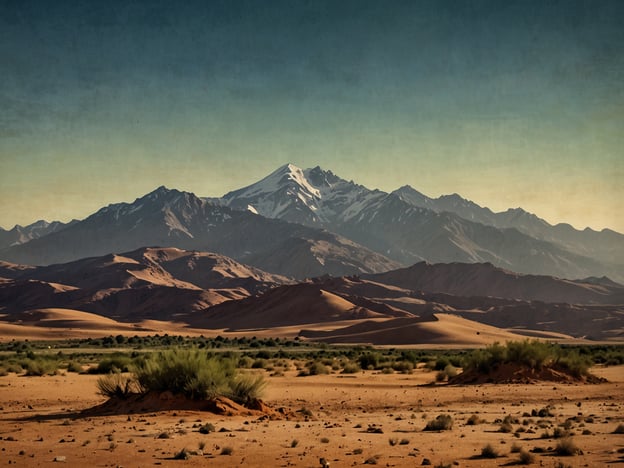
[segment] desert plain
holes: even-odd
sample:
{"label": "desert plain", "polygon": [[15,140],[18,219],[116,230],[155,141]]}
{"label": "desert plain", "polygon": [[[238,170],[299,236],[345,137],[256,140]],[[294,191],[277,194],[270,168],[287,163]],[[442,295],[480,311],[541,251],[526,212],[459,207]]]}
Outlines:
{"label": "desert plain", "polygon": [[[67,372],[52,376],[28,377],[11,373],[0,378],[0,459],[3,465],[29,466],[81,466],[116,467],[195,466],[320,467],[323,460],[333,467],[372,465],[385,466],[512,466],[518,464],[520,449],[532,455],[527,457],[534,466],[573,467],[620,466],[624,461],[624,435],[615,430],[624,423],[624,366],[592,367],[594,374],[608,381],[598,384],[543,382],[539,383],[462,385],[433,384],[436,374],[420,365],[410,374],[389,374],[368,370],[348,375],[337,373],[300,377],[294,367],[274,376],[262,368],[247,371],[264,373],[268,382],[263,399],[271,410],[265,412],[234,410],[221,414],[190,410],[121,410],[108,415],[93,409],[107,400],[97,392],[97,376]],[[554,449],[563,440],[552,437],[557,430],[569,432],[571,442],[578,450],[573,456],[559,456]],[[454,423],[449,431],[424,431],[425,425],[439,415],[449,415]],[[482,451],[488,444],[498,456],[491,458],[482,457]],[[203,434],[199,429],[211,424],[214,430]]]}

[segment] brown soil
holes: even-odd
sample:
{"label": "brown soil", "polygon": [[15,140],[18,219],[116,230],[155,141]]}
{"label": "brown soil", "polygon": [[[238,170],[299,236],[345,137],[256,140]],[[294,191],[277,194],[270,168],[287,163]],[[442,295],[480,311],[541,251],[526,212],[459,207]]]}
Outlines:
{"label": "brown soil", "polygon": [[[346,376],[339,374],[297,377],[295,368],[273,377],[263,370],[269,382],[265,397],[267,405],[296,413],[298,417],[274,420],[264,414],[260,417],[234,413],[230,416],[191,409],[157,409],[147,413],[88,415],[81,412],[106,402],[96,393],[98,376],[72,374],[43,377],[23,377],[11,374],[0,378],[0,458],[4,466],[35,467],[202,467],[319,467],[320,457],[328,460],[333,468],[367,466],[375,461],[379,467],[420,467],[427,458],[432,466],[443,465],[478,468],[514,465],[519,460],[514,445],[533,452],[536,466],[554,467],[560,464],[573,467],[621,466],[624,461],[624,436],[613,432],[624,420],[624,366],[592,369],[595,374],[609,380],[603,384],[560,383],[457,385],[422,386],[435,380],[435,373],[419,367],[411,374],[384,374],[368,371]],[[574,442],[583,452],[574,456],[558,456],[553,449],[560,440],[543,436],[568,423]],[[441,414],[451,415],[454,422],[452,430],[439,432],[423,431],[426,423]],[[481,451],[489,443],[501,454],[497,459],[478,458]],[[501,422],[508,415],[514,418],[512,433],[500,432]],[[216,431],[203,435],[198,429],[208,422],[214,425]],[[542,417],[528,416],[546,407],[549,413]],[[185,460],[174,459],[184,448],[190,457]],[[481,420],[478,425],[469,424],[473,414]]]}
{"label": "brown soil", "polygon": [[286,413],[284,409],[274,410],[260,400],[254,400],[246,405],[241,405],[225,397],[220,397],[210,400],[197,400],[188,398],[182,395],[175,395],[170,392],[151,392],[144,394],[131,394],[124,398],[114,396],[103,403],[84,410],[79,414],[83,416],[128,415],[160,411],[202,411],[212,413],[216,415],[235,416],[249,416],[260,417],[265,415],[275,419],[283,417]]}

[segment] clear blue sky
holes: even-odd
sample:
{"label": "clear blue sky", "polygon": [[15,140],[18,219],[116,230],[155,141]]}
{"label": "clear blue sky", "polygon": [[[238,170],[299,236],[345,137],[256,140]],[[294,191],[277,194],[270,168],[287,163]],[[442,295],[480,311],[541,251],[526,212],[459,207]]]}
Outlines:
{"label": "clear blue sky", "polygon": [[0,227],[39,220],[82,218],[110,202],[129,201],[161,185],[215,197],[253,182],[287,161],[302,167],[320,166],[364,185],[389,191],[407,183],[431,196],[454,192],[496,210],[520,206],[554,223],[567,221],[576,227],[613,228],[623,233],[624,158],[624,2],[618,0],[428,1],[185,1],[33,2],[0,2]]}

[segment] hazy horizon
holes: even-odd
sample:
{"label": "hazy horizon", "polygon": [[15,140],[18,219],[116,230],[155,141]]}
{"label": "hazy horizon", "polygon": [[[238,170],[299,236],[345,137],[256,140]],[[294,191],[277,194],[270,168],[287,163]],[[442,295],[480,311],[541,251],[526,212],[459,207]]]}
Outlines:
{"label": "hazy horizon", "polygon": [[247,1],[186,2],[178,6],[165,2],[109,2],[105,5],[32,1],[3,2],[0,6],[0,60],[3,69],[0,84],[0,226],[27,225],[39,219],[68,221],[83,218],[109,203],[130,202],[161,185],[213,197],[253,183],[288,161],[303,168],[319,165],[345,179],[389,192],[406,184],[431,197],[454,193],[497,212],[518,206],[554,224],[567,223],[577,228],[624,230],[620,207],[624,194],[624,2],[571,0],[566,2],[432,1],[363,1],[272,1],[261,4]]}

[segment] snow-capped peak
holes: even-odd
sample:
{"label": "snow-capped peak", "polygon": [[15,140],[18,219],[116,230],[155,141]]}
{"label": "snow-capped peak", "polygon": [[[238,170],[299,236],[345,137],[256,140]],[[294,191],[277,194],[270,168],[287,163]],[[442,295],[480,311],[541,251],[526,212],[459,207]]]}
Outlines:
{"label": "snow-capped peak", "polygon": [[222,203],[234,209],[248,210],[270,218],[277,218],[308,225],[326,227],[332,222],[355,215],[367,203],[371,190],[340,178],[329,171],[325,171],[318,166],[304,170],[292,164],[285,164],[256,183],[225,195],[222,199]]}
{"label": "snow-capped peak", "polygon": [[293,188],[298,188],[306,192],[314,197],[320,197],[320,191],[312,186],[307,179],[302,169],[289,163],[280,167],[276,170],[256,183],[236,191],[226,194],[223,198],[227,200],[236,196],[237,198],[244,197],[249,197],[273,193],[281,189],[286,186]]}

